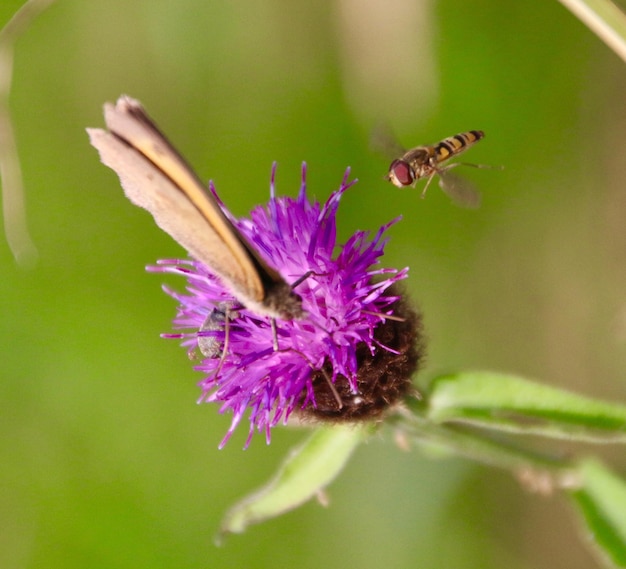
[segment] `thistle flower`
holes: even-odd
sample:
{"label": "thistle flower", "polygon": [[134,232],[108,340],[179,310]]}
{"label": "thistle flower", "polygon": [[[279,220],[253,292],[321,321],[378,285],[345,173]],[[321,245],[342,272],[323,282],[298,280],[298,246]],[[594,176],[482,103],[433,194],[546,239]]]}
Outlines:
{"label": "thistle flower", "polygon": [[[287,422],[292,413],[302,418],[337,421],[355,421],[376,418],[411,390],[410,378],[422,356],[420,319],[402,298],[396,283],[407,277],[408,270],[376,268],[387,241],[383,235],[399,218],[382,227],[372,239],[367,232],[358,231],[342,246],[336,257],[336,214],[341,197],[357,180],[348,181],[349,168],[338,188],[323,205],[308,200],[306,192],[306,164],[302,169],[301,187],[297,199],[275,196],[275,164],[271,176],[269,204],[255,208],[248,219],[236,219],[220,204],[225,213],[244,236],[288,282],[294,283],[305,313],[302,319],[272,321],[241,306],[210,269],[195,260],[164,260],[147,270],[182,275],[189,281],[185,294],[163,287],[179,304],[174,329],[191,331],[164,335],[181,340],[192,356],[198,348],[204,358],[195,369],[204,373],[199,402],[218,402],[221,412],[233,411],[232,423],[219,448],[224,446],[248,410],[250,426],[247,448],[255,429],[264,433],[269,444],[272,426]],[[209,189],[219,201],[212,182]]]}

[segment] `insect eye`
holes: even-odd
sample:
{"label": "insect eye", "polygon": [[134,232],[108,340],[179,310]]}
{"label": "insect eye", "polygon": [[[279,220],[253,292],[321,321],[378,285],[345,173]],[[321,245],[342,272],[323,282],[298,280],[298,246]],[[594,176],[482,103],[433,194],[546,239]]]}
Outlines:
{"label": "insect eye", "polygon": [[402,160],[398,159],[393,161],[390,167],[390,171],[401,185],[405,186],[410,185],[414,182],[415,178],[413,170],[410,167],[408,163]]}

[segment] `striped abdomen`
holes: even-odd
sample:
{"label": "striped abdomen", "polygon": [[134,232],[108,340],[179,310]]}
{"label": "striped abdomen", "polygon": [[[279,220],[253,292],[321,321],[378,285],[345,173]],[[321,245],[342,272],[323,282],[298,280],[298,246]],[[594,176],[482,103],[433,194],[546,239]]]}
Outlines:
{"label": "striped abdomen", "polygon": [[470,130],[447,138],[433,146],[437,162],[442,162],[451,158],[459,154],[480,140],[484,137],[484,132],[477,130]]}

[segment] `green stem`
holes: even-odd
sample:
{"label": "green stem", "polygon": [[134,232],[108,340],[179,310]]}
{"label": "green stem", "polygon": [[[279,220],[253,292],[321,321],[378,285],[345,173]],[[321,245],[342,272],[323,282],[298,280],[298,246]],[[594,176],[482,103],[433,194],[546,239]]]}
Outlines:
{"label": "green stem", "polygon": [[394,423],[399,432],[418,444],[441,449],[456,455],[509,471],[519,478],[548,482],[551,489],[555,487],[570,487],[575,477],[576,466],[566,460],[523,449],[506,442],[490,437],[485,433],[452,425],[436,425],[413,410],[396,417]]}
{"label": "green stem", "polygon": [[614,51],[620,58],[626,62],[626,15],[614,4],[609,0],[558,0],[565,6],[575,15]]}
{"label": "green stem", "polygon": [[13,61],[13,51],[15,43],[28,28],[32,21],[52,4],[56,0],[27,0],[0,32],[0,175],[2,179],[2,205],[5,236],[17,262],[24,267],[31,267],[35,264],[38,253],[27,228],[22,175],[9,107],[9,97],[12,83]]}

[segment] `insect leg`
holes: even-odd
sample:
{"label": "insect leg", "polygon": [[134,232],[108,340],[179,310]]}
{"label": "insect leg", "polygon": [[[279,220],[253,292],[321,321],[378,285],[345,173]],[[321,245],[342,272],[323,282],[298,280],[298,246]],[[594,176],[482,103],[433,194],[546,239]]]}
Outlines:
{"label": "insect leg", "polygon": [[434,177],[437,173],[435,170],[429,177],[423,190],[420,197],[423,199],[425,198],[426,192]]}

